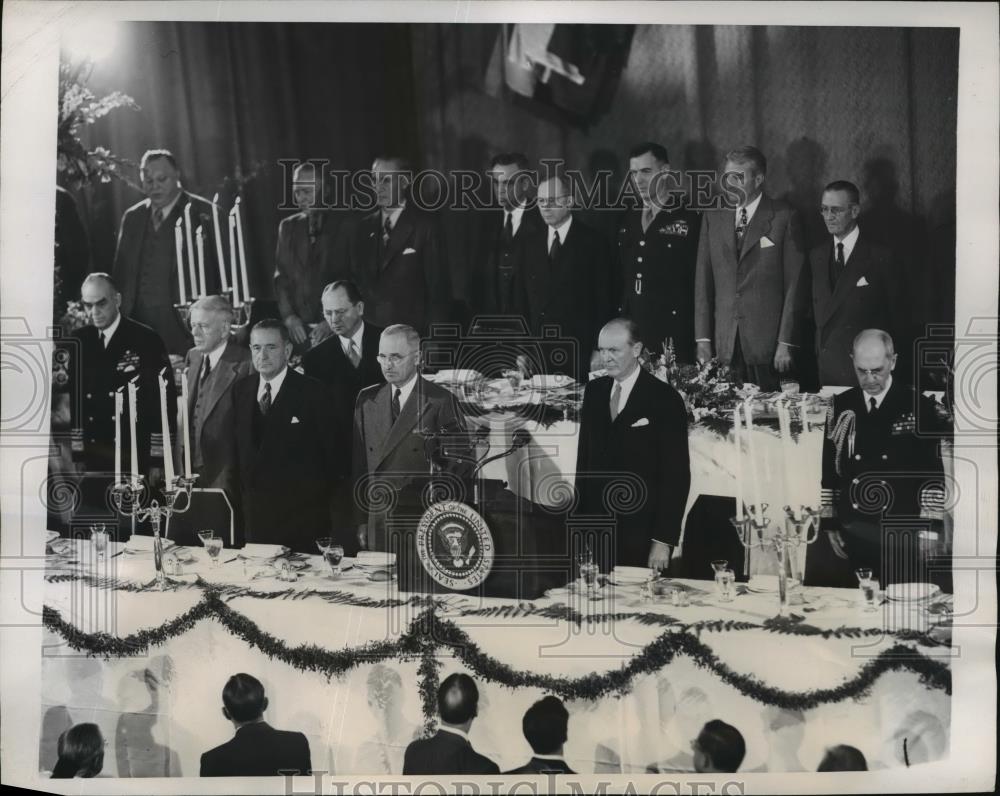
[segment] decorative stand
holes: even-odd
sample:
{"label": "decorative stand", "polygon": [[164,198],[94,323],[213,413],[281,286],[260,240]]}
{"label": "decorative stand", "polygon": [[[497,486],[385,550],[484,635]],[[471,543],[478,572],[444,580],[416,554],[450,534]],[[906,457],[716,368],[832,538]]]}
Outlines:
{"label": "decorative stand", "polygon": [[[175,476],[170,487],[164,491],[165,503],[162,507],[156,499],[152,499],[148,507],[141,507],[141,498],[146,489],[144,476],[133,476],[124,482],[115,485],[113,489],[113,498],[118,512],[139,522],[150,520],[153,526],[153,546],[157,588],[161,590],[165,588],[166,579],[163,569],[162,552],[162,539],[160,531],[161,517],[169,524],[170,515],[184,513],[191,507],[191,492],[198,475],[194,474],[189,478],[182,476]],[[177,508],[178,499],[181,494],[185,495],[184,508]]]}
{"label": "decorative stand", "polygon": [[191,311],[194,302],[193,300],[185,303],[178,303],[173,305],[181,317],[186,327],[189,324]]}
{"label": "decorative stand", "polygon": [[777,530],[773,536],[765,538],[764,531],[771,522],[765,515],[769,504],[763,503],[760,508],[760,516],[754,516],[752,510],[744,520],[731,520],[744,547],[764,550],[773,547],[778,561],[779,616],[787,615],[790,604],[790,584],[802,583],[797,571],[796,552],[800,545],[809,545],[816,541],[819,532],[818,511],[801,505],[797,515],[790,506],[784,506],[785,521],[783,530]]}
{"label": "decorative stand", "polygon": [[247,328],[249,326],[252,313],[252,306],[255,301],[254,298],[247,298],[238,305],[234,307],[234,320],[232,326],[232,332],[235,333]]}

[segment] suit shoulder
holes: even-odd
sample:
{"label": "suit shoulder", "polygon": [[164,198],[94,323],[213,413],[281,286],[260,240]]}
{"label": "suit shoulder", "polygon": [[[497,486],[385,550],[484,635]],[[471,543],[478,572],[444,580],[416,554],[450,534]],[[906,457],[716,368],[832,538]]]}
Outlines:
{"label": "suit shoulder", "polygon": [[380,389],[384,387],[386,383],[377,383],[365,387],[360,390],[357,399],[357,404],[359,405],[365,402],[374,400]]}
{"label": "suit shoulder", "polygon": [[283,229],[287,231],[303,221],[306,215],[302,212],[298,212],[282,219],[279,223],[279,235]]}
{"label": "suit shoulder", "polygon": [[609,384],[612,376],[606,375],[589,380],[584,387],[584,395],[596,393]]}
{"label": "suit shoulder", "polygon": [[123,218],[130,217],[142,210],[148,209],[150,205],[150,201],[148,198],[139,201],[126,209],[123,214]]}
{"label": "suit shoulder", "polygon": [[154,345],[160,347],[164,347],[161,337],[154,329],[142,323],[129,318],[123,318],[122,325],[127,331],[128,335],[149,345]]}

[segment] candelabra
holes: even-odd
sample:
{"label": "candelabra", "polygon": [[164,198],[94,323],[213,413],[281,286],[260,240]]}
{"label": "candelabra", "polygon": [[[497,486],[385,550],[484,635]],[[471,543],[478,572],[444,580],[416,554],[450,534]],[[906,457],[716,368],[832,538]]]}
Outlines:
{"label": "candelabra", "polygon": [[790,603],[790,589],[801,582],[798,572],[797,559],[797,548],[814,543],[818,537],[819,530],[818,511],[801,505],[797,513],[789,506],[784,507],[784,525],[782,529],[776,529],[773,535],[764,535],[771,520],[765,516],[769,504],[761,503],[756,511],[749,509],[746,518],[731,520],[744,547],[748,549],[755,548],[762,550],[773,549],[777,556],[778,574],[779,614],[783,616],[787,614]]}
{"label": "candelabra", "polygon": [[181,303],[177,303],[173,305],[181,317],[186,328],[189,323],[191,311],[194,301],[193,300]]}
{"label": "candelabra", "polygon": [[249,325],[252,312],[252,306],[256,299],[248,297],[238,304],[234,306],[234,319],[231,330],[235,333],[244,329]]}
{"label": "candelabra", "polygon": [[[150,520],[153,527],[153,549],[157,588],[163,590],[166,582],[162,558],[163,553],[160,529],[162,519],[168,524],[171,514],[183,514],[191,507],[191,493],[198,476],[194,473],[191,477],[175,476],[163,493],[165,502],[161,506],[158,500],[152,499],[147,507],[141,505],[142,496],[146,489],[144,476],[138,475],[130,476],[124,481],[115,485],[112,492],[117,511],[124,516],[128,516],[139,522]],[[184,508],[178,507],[179,497],[184,494]]]}

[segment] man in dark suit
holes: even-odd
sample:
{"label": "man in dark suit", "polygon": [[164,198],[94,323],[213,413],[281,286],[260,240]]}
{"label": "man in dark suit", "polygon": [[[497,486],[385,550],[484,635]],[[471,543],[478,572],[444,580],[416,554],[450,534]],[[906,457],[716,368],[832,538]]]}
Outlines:
{"label": "man in dark suit", "polygon": [[200,777],[229,776],[256,776],[307,775],[311,773],[311,757],[307,737],[301,732],[275,730],[264,720],[263,714],[269,704],[261,682],[249,674],[239,673],[229,678],[222,692],[223,715],[234,724],[235,734],[231,740],[202,754],[200,766]]}
{"label": "man in dark suit", "polygon": [[191,284],[188,256],[195,256],[187,247],[187,230],[185,226],[182,276],[188,301],[203,294],[210,295],[220,291],[211,202],[182,190],[179,170],[174,156],[168,150],[150,150],[143,155],[140,166],[141,185],[148,198],[127,209],[122,218],[114,261],[113,276],[122,293],[122,311],[130,317],[153,328],[162,338],[170,354],[183,355],[191,345],[190,333],[174,305],[180,302],[179,274],[175,241],[175,230],[178,220],[190,217],[190,236],[194,248],[196,229],[201,226],[204,237],[205,272],[207,289]]}
{"label": "man in dark suit", "polygon": [[635,146],[629,156],[629,174],[642,200],[642,207],[623,213],[618,232],[618,274],[622,281],[621,314],[635,321],[642,338],[653,352],[659,353],[668,341],[672,342],[675,358],[682,363],[694,362],[694,285],[700,223],[700,215],[673,204],[666,178],[670,169],[667,150],[659,144],[648,142]]}
{"label": "man in dark suit", "polygon": [[655,378],[640,366],[637,358],[643,349],[633,322],[618,318],[606,324],[599,335],[599,352],[608,375],[588,382],[584,392],[577,462],[577,486],[582,514],[607,514],[604,492],[619,477],[639,480],[631,487],[636,493],[635,505],[623,506],[616,515],[615,538],[610,560],[598,561],[607,572],[617,564],[666,569],[679,539],[690,483],[687,413],[682,399],[671,386]]}
{"label": "man in dark suit", "polygon": [[346,475],[344,450],[348,440],[339,438],[339,427],[330,409],[334,399],[324,385],[287,367],[292,348],[285,325],[272,318],[259,321],[251,330],[250,349],[256,373],[236,381],[231,392],[235,416],[237,474],[244,508],[246,542],[281,543],[301,552],[314,552],[316,537],[331,536],[331,497],[337,493],[338,481]]}
{"label": "man in dark suit", "polygon": [[890,251],[861,233],[857,220],[860,213],[860,195],[857,187],[848,181],[835,181],[826,186],[822,195],[821,213],[832,238],[809,251],[808,279],[803,279],[803,285],[811,287],[811,299],[816,328],[815,334],[820,384],[824,386],[852,386],[856,379],[851,357],[854,337],[865,328],[883,328],[898,342],[901,329],[900,317],[904,311],[900,280]]}
{"label": "man in dark suit", "polygon": [[468,733],[477,714],[479,696],[477,686],[472,678],[464,674],[452,673],[439,686],[437,697],[440,726],[434,737],[412,741],[404,753],[403,775],[420,775],[499,774],[499,768],[492,760],[476,752],[469,741]]}
{"label": "man in dark suit", "polygon": [[[860,331],[853,344],[853,360],[858,386],[836,396],[824,443],[822,492],[824,534],[835,557],[850,563],[850,569],[869,567],[881,583],[927,582],[927,552],[921,541],[921,534],[935,534],[944,508],[943,467],[939,448],[940,436],[935,433],[935,414],[932,403],[892,377],[896,359],[892,338],[880,329]],[[851,572],[841,572],[834,585],[850,586],[855,583]],[[827,552],[821,541],[815,552],[822,556]]]}
{"label": "man in dark suit", "polygon": [[499,206],[478,210],[470,220],[474,230],[470,261],[476,273],[473,283],[472,307],[474,316],[491,316],[497,319],[484,326],[481,322],[479,329],[506,333],[510,329],[498,316],[527,317],[524,292],[518,289],[524,258],[524,242],[543,227],[542,219],[532,201],[532,175],[526,155],[518,153],[502,153],[492,159],[489,173],[492,181],[494,198]]}
{"label": "man in dark suit", "polygon": [[237,498],[233,472],[235,463],[230,459],[235,431],[232,401],[222,399],[237,380],[253,373],[249,350],[239,345],[230,335],[233,319],[233,310],[228,300],[221,296],[209,296],[198,300],[191,308],[190,323],[195,345],[187,354],[185,361],[190,429],[192,471],[198,474],[197,488],[221,488],[228,491],[235,504]]}
{"label": "man in dark suit", "polygon": [[[422,378],[418,372],[420,361],[420,337],[411,326],[393,325],[384,330],[380,338],[378,357],[386,383],[365,388],[358,396],[354,412],[353,449],[352,457],[354,494],[374,494],[374,490],[387,486],[395,493],[397,510],[420,514],[421,493],[433,470],[449,472],[461,478],[469,467],[443,455],[450,450],[468,447],[467,429],[456,399],[450,392]],[[359,541],[370,550],[388,550],[385,512],[369,508],[362,499],[358,504]]]}
{"label": "man in dark suit", "polygon": [[448,320],[450,301],[449,273],[440,239],[439,226],[434,216],[418,208],[408,195],[412,175],[410,166],[402,157],[378,157],[374,162],[372,172],[378,208],[359,221],[351,237],[349,252],[351,274],[368,300],[368,315],[374,323],[384,327],[394,323],[403,323],[425,332],[431,323]]}
{"label": "man in dark suit", "polygon": [[704,725],[693,745],[695,772],[700,773],[733,773],[739,770],[745,756],[746,747],[744,739],[738,729],[720,720],[716,719],[708,722]]}
{"label": "man in dark suit", "polygon": [[538,188],[538,207],[545,226],[525,240],[526,252],[522,286],[528,308],[532,333],[541,337],[543,326],[558,326],[562,336],[576,340],[578,347],[577,361],[560,367],[547,362],[544,366],[550,372],[560,369],[580,381],[586,380],[599,328],[613,313],[611,265],[613,259],[610,246],[600,233],[572,216],[573,198],[571,185],[565,177],[557,176],[543,181]]}
{"label": "man in dark suit", "polygon": [[162,425],[159,394],[160,375],[165,369],[168,420],[170,433],[175,433],[176,399],[173,374],[163,342],[152,329],[124,316],[120,311],[122,298],[111,278],[105,273],[93,273],[81,285],[81,302],[92,324],[74,333],[75,349],[71,349],[70,384],[79,390],[80,401],[71,401],[74,458],[81,462],[87,474],[83,490],[84,512],[103,517],[112,511],[104,494],[112,482],[115,460],[115,392],[121,390],[123,398],[123,413],[121,419],[121,465],[123,475],[132,471],[128,383],[137,378],[136,447],[139,473],[148,477],[147,484],[155,488],[163,484]]}
{"label": "man in dark suit", "polygon": [[275,262],[274,284],[279,310],[297,350],[305,350],[329,336],[332,332],[324,319],[316,299],[324,286],[349,274],[347,255],[347,236],[341,216],[324,208],[317,200],[319,176],[313,163],[298,165],[293,173],[293,199],[301,211],[280,221]]}
{"label": "man in dark suit", "polygon": [[575,774],[563,758],[563,746],[567,739],[568,712],[562,702],[556,697],[550,695],[534,703],[526,712],[522,720],[522,730],[533,751],[531,759],[523,765],[504,773],[511,774]]}
{"label": "man in dark suit", "polygon": [[804,261],[797,215],[791,207],[762,193],[767,161],[757,148],[744,146],[727,153],[722,184],[729,198],[737,203],[736,209],[707,210],[703,216],[698,249],[695,286],[695,332],[698,358],[705,361],[714,355],[733,367],[738,378],[757,384],[766,392],[779,388],[779,374],[790,374],[794,366],[793,355],[801,329],[799,283]]}

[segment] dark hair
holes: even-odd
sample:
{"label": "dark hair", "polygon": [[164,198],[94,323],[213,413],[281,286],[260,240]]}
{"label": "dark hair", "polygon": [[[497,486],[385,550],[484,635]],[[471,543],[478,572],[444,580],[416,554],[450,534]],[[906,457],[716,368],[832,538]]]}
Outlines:
{"label": "dark hair", "polygon": [[438,690],[437,698],[439,715],[444,722],[451,724],[462,724],[477,716],[479,695],[475,681],[468,675],[461,673],[453,673],[442,682]]}
{"label": "dark hair", "polygon": [[490,160],[490,171],[498,166],[508,166],[513,165],[517,167],[518,171],[528,171],[530,167],[528,159],[523,153],[517,152],[511,152],[507,153],[498,153]]}
{"label": "dark hair", "polygon": [[284,342],[290,342],[290,338],[288,330],[280,320],[273,318],[266,318],[259,321],[252,327],[251,332],[258,330],[269,330],[274,329],[279,331]]}
{"label": "dark hair", "polygon": [[823,190],[824,193],[830,191],[842,191],[847,193],[851,204],[860,204],[860,192],[858,188],[855,184],[845,180],[836,180],[826,185]]}
{"label": "dark hair", "polygon": [[152,149],[146,151],[142,156],[140,163],[140,172],[144,171],[147,165],[150,160],[162,159],[167,161],[175,170],[180,170],[173,153],[166,149]]}
{"label": "dark hair", "polygon": [[374,156],[372,163],[379,160],[393,162],[396,166],[395,171],[406,173],[412,178],[414,170],[414,165],[412,161],[405,156],[397,154],[388,154],[385,153]]}
{"label": "dark hair", "polygon": [[658,143],[646,141],[636,145],[631,148],[628,155],[629,159],[636,158],[648,153],[653,155],[660,163],[669,163],[669,158],[667,149]]}
{"label": "dark hair", "polygon": [[347,280],[337,280],[325,286],[322,295],[341,289],[344,290],[349,300],[353,305],[363,301],[363,297],[358,287],[353,281]]}
{"label": "dark hair", "polygon": [[103,767],[104,749],[104,739],[97,725],[92,723],[83,723],[72,727],[61,734],[57,743],[58,759],[53,770],[52,779],[72,778],[78,775],[85,778],[93,777],[100,773]]}
{"label": "dark hair", "polygon": [[857,748],[847,745],[838,745],[827,749],[824,756],[817,769],[818,772],[846,771],[868,771],[865,757]]}
{"label": "dark hair", "polygon": [[754,167],[755,172],[762,175],[766,174],[767,164],[766,158],[760,150],[755,147],[747,145],[734,148],[726,154],[724,160],[730,162],[741,165],[750,164]]}
{"label": "dark hair", "polygon": [[525,713],[522,720],[522,732],[536,754],[555,754],[567,740],[568,712],[560,699],[550,695],[534,703]]}
{"label": "dark hair", "polygon": [[736,772],[741,764],[745,755],[745,742],[740,732],[734,727],[720,720],[713,720],[706,723],[699,734],[696,742],[701,751],[707,756],[716,770],[723,772]]}
{"label": "dark hair", "polygon": [[239,673],[230,677],[222,691],[222,699],[231,719],[238,722],[246,722],[255,720],[261,716],[265,708],[266,702],[264,688],[260,681],[248,674]]}

